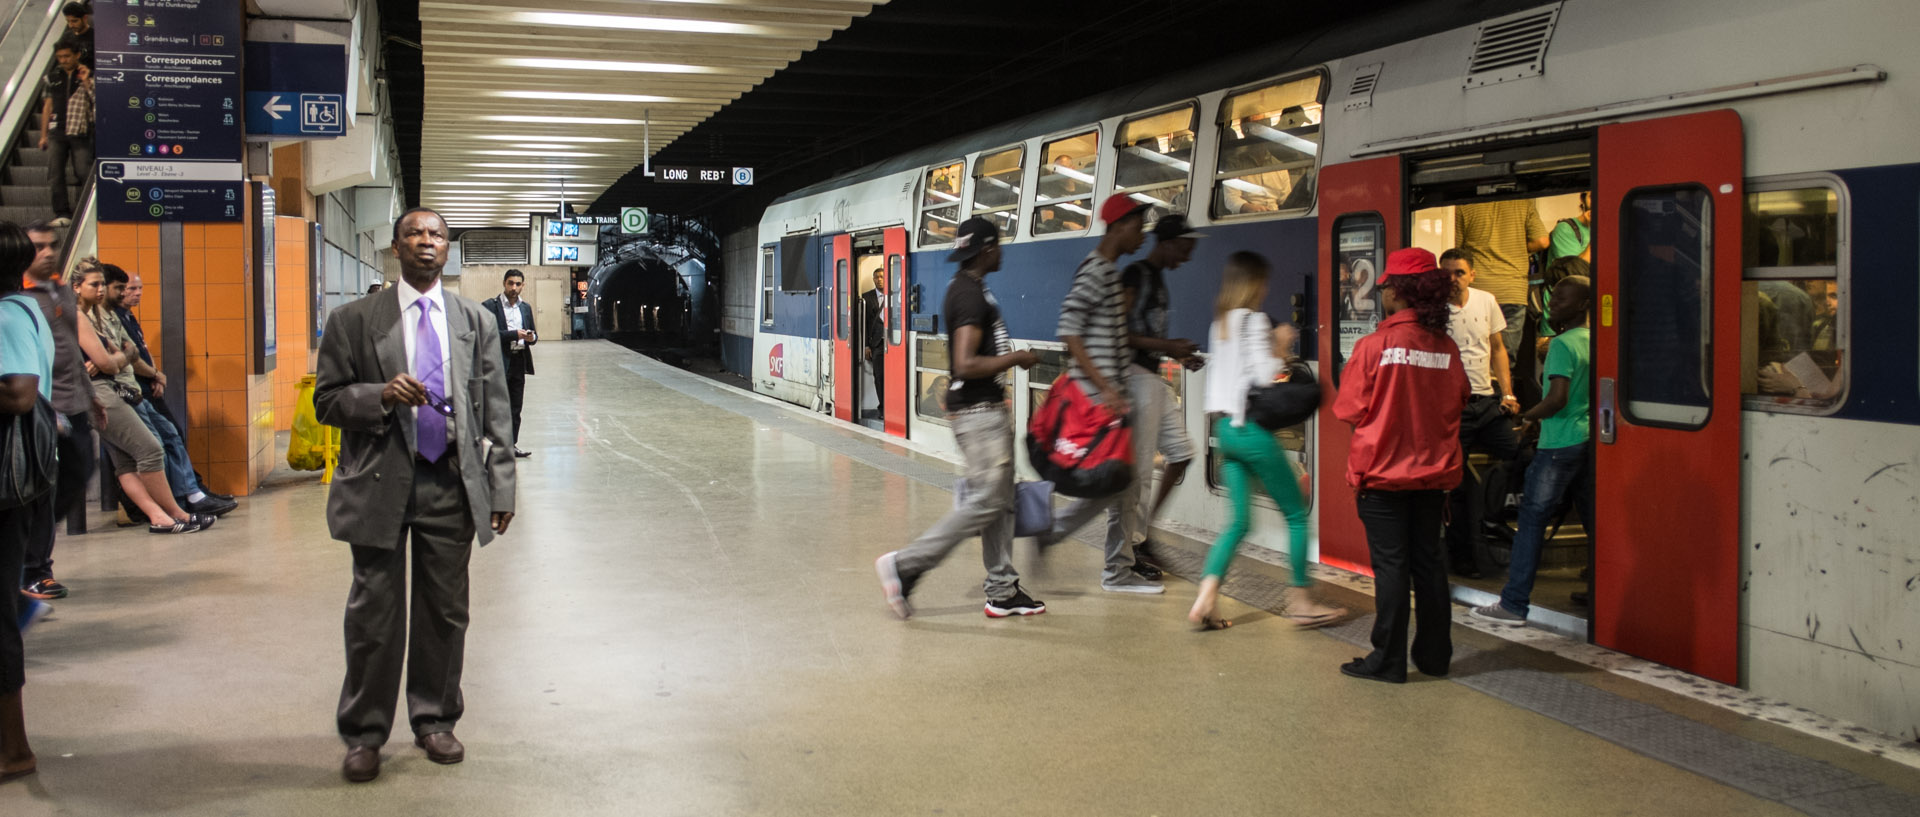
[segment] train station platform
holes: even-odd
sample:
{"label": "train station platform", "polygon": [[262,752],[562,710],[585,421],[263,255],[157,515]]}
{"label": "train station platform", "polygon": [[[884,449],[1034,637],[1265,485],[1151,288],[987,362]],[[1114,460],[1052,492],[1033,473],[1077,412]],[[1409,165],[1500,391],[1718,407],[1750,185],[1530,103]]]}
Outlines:
{"label": "train station platform", "polygon": [[[1456,624],[1452,674],[1393,686],[1344,678],[1335,668],[1357,654],[1370,620],[1299,632],[1266,611],[1277,603],[1281,572],[1252,557],[1238,560],[1224,611],[1238,626],[1199,634],[1184,621],[1194,585],[1170,578],[1163,597],[1101,593],[1093,547],[1060,547],[1040,566],[1028,541],[1016,542],[1016,562],[1046,615],[990,621],[982,615],[977,549],[964,547],[916,588],[916,617],[903,623],[886,611],[871,560],[911,539],[950,506],[954,464],[887,439],[672,368],[606,342],[545,343],[528,389],[517,517],[509,534],[475,553],[465,680],[464,764],[435,766],[401,733],[387,745],[381,778],[365,786],[342,783],[333,717],[343,666],[341,614],[349,583],[349,550],[326,535],[318,474],[281,474],[209,533],[158,537],[96,519],[93,534],[60,539],[56,570],[74,594],[27,635],[27,715],[40,772],[0,787],[5,817],[148,814],[769,815],[1668,815],[1907,815],[1920,814],[1920,762],[1902,747],[1828,738],[1661,683]],[[1365,614],[1365,582],[1350,576],[1326,583],[1332,599]],[[1175,574],[1193,575],[1204,543],[1173,539]]]}

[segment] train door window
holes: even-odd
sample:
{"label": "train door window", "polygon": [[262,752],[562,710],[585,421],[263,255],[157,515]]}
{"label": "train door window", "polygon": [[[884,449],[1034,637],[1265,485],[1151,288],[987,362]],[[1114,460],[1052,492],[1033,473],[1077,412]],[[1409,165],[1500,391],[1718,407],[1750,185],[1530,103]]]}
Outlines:
{"label": "train door window", "polygon": [[1186,213],[1188,206],[1188,196],[1198,112],[1197,105],[1190,104],[1178,108],[1133,118],[1121,123],[1116,140],[1115,191],[1127,193],[1139,202],[1153,205],[1147,216],[1150,225],[1168,212]]}
{"label": "train door window", "polygon": [[1067,371],[1070,358],[1065,349],[1052,349],[1034,348],[1030,349],[1039,357],[1039,362],[1027,371],[1028,395],[1028,417],[1039,411],[1045,402],[1052,383]]}
{"label": "train door window", "polygon": [[855,287],[850,275],[847,258],[836,261],[836,286],[838,293],[839,317],[837,331],[838,338],[842,341],[850,341],[852,337],[853,305],[855,297]]}
{"label": "train door window", "polygon": [[1086,231],[1093,220],[1093,193],[1099,138],[1096,130],[1044,143],[1042,148],[1040,173],[1037,185],[1037,196],[1030,220],[1032,235],[1038,236]]}
{"label": "train door window", "polygon": [[763,326],[771,326],[773,322],[774,302],[777,269],[774,250],[770,247],[763,249],[761,321]]}
{"label": "train door window", "polygon": [[961,219],[961,186],[965,173],[963,160],[929,168],[924,179],[920,204],[920,219],[919,244],[924,247],[952,244],[956,235]]}
{"label": "train door window", "polygon": [[902,255],[894,254],[886,256],[887,304],[887,317],[885,322],[888,330],[887,346],[899,346],[903,343],[905,322],[904,311],[904,267]]}
{"label": "train door window", "polygon": [[919,336],[916,343],[915,374],[915,413],[922,419],[946,426],[946,400],[952,384],[949,345],[949,338],[942,336]]}
{"label": "train door window", "polygon": [[1335,311],[1337,326],[1333,379],[1337,385],[1343,364],[1351,355],[1359,339],[1371,333],[1385,314],[1376,282],[1383,267],[1384,220],[1376,213],[1342,215],[1334,224],[1334,259],[1336,268],[1331,276],[1337,284]]}
{"label": "train door window", "polygon": [[997,225],[1005,239],[1018,236],[1019,209],[1022,181],[1024,147],[1018,146],[982,156],[975,162],[971,215],[988,218]]}
{"label": "train door window", "polygon": [[1314,179],[1320,151],[1324,76],[1318,72],[1226,96],[1217,114],[1218,143],[1212,216],[1218,218],[1269,213],[1304,212],[1312,207]]}
{"label": "train door window", "polygon": [[1742,389],[1745,408],[1790,413],[1825,413],[1837,408],[1846,392],[1845,353],[1848,337],[1844,267],[1848,240],[1844,185],[1825,175],[1757,182],[1747,186],[1743,231],[1742,344]]}
{"label": "train door window", "polygon": [[[1710,415],[1712,315],[1712,210],[1710,193],[1699,185],[1635,190],[1626,197],[1622,211],[1619,288],[1621,385],[1626,416],[1644,425],[1691,429],[1703,427]],[[1602,302],[1600,310],[1603,325],[1613,305]]]}

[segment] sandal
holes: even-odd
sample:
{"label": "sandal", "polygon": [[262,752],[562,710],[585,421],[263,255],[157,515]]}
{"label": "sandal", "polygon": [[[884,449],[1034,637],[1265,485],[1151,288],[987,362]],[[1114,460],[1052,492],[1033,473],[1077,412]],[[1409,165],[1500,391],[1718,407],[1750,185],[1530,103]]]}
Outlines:
{"label": "sandal", "polygon": [[1231,620],[1206,615],[1196,627],[1196,632],[1202,632],[1220,630],[1231,628],[1234,624]]}
{"label": "sandal", "polygon": [[192,533],[200,531],[202,527],[198,519],[189,516],[189,521],[175,521],[170,524],[162,525],[149,525],[149,534],[171,534]]}

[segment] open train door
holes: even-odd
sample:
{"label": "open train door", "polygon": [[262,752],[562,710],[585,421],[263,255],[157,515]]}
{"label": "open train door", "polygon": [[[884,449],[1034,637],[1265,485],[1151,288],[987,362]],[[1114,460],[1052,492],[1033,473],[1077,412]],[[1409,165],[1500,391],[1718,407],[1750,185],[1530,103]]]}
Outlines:
{"label": "open train door", "polygon": [[1593,323],[1596,499],[1593,638],[1597,644],[1727,683],[1739,683],[1738,631],[1741,462],[1740,322],[1743,131],[1737,112],[1711,112],[1604,126],[1599,129],[1594,248],[1597,300]]}
{"label": "open train door", "polygon": [[1318,425],[1317,487],[1321,561],[1332,566],[1372,574],[1364,530],[1356,514],[1355,493],[1346,483],[1347,455],[1353,429],[1333,416],[1332,409],[1341,367],[1354,342],[1371,332],[1383,316],[1373,284],[1389,251],[1402,246],[1405,201],[1401,158],[1387,157],[1324,167],[1319,175],[1319,276],[1316,330],[1323,396]]}
{"label": "open train door", "polygon": [[855,396],[855,385],[860,376],[859,358],[854,351],[853,301],[858,295],[852,271],[852,235],[843,233],[834,237],[832,242],[831,295],[831,327],[834,368],[833,372],[834,418],[854,423],[859,415]]}
{"label": "open train door", "polygon": [[910,396],[908,351],[905,346],[906,332],[905,306],[907,279],[907,232],[902,226],[884,229],[883,242],[886,298],[884,306],[885,341],[883,413],[885,433],[906,438]]}

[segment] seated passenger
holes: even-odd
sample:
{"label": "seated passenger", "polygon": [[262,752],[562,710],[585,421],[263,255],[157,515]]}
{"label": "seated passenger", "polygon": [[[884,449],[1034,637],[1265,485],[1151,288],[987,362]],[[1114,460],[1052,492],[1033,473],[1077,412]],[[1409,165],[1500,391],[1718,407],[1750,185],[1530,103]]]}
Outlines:
{"label": "seated passenger", "polygon": [[1589,431],[1591,352],[1587,315],[1591,298],[1591,284],[1585,276],[1568,276],[1554,288],[1551,317],[1560,333],[1553,339],[1546,366],[1550,389],[1541,401],[1521,415],[1523,425],[1540,424],[1537,452],[1527,470],[1518,526],[1511,550],[1508,579],[1498,603],[1472,609],[1471,613],[1478,618],[1509,624],[1524,624],[1530,611],[1530,599],[1549,518],[1571,490],[1584,524],[1593,525],[1593,499],[1590,464],[1591,442]]}
{"label": "seated passenger", "polygon": [[944,417],[946,413],[946,402],[947,392],[951,386],[951,378],[947,375],[940,375],[935,377],[917,399],[916,412],[924,416]]}

